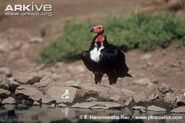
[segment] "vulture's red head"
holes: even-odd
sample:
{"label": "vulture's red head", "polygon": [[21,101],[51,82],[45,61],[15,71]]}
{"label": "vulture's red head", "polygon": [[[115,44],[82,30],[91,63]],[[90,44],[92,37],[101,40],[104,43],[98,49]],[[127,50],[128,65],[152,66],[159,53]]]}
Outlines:
{"label": "vulture's red head", "polygon": [[102,34],[104,31],[103,25],[96,25],[98,26],[94,26],[91,30],[91,32],[96,32],[94,33]]}
{"label": "vulture's red head", "polygon": [[91,30],[91,32],[97,33],[97,35],[95,39],[96,42],[101,42],[105,41],[105,37],[103,33],[104,33],[104,29],[102,25],[96,25],[98,26],[94,26]]}

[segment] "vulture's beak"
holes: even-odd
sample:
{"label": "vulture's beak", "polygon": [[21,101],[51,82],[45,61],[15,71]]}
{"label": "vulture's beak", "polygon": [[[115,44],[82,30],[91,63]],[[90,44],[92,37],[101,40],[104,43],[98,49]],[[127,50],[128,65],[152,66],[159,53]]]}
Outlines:
{"label": "vulture's beak", "polygon": [[93,32],[93,28],[89,31],[92,32]]}

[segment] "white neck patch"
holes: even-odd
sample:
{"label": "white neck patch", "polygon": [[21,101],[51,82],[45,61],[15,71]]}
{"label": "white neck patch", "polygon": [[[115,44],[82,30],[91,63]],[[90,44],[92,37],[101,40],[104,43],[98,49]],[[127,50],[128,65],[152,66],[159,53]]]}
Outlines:
{"label": "white neck patch", "polygon": [[104,49],[103,43],[102,42],[100,47],[99,49],[97,43],[95,43],[95,44],[94,47],[95,45],[94,50],[93,48],[90,52],[90,56],[91,60],[93,60],[95,62],[99,62],[100,58],[101,50]]}

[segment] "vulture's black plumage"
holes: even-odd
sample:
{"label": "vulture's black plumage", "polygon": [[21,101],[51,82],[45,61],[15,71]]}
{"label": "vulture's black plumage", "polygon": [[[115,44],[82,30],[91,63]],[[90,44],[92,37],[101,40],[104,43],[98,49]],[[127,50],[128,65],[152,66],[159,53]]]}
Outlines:
{"label": "vulture's black plumage", "polygon": [[94,73],[95,77],[95,83],[100,85],[103,74],[107,74],[109,80],[109,84],[116,84],[117,78],[120,77],[124,77],[126,76],[131,77],[131,76],[128,72],[129,69],[128,68],[125,62],[125,55],[116,47],[111,44],[108,43],[105,35],[104,34],[104,30],[102,25],[98,25],[94,27],[93,27],[91,31],[97,33],[97,35],[96,35],[91,43],[90,47],[87,51],[83,51],[81,55],[82,60],[87,68]]}

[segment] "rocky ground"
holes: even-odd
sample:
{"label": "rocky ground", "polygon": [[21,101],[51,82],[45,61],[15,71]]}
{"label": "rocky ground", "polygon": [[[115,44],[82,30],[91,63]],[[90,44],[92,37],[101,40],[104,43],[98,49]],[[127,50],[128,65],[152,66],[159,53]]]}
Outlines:
{"label": "rocky ground", "polygon": [[18,72],[14,74],[14,77],[10,77],[1,81],[0,88],[1,105],[8,104],[12,104],[30,106],[34,105],[37,106],[48,105],[48,107],[65,107],[93,109],[110,109],[127,107],[131,107],[137,110],[141,110],[141,112],[145,112],[145,110],[160,111],[164,112],[168,111],[179,113],[183,113],[185,104],[185,90],[172,88],[167,85],[167,84],[159,82],[153,82],[146,78],[137,79],[131,84],[130,82],[127,86],[120,88],[115,85],[110,85],[106,84],[96,85],[93,83],[81,83],[73,80],[64,82],[61,82],[60,76],[50,73],[41,71],[39,72]]}
{"label": "rocky ground", "polygon": [[[41,33],[34,33],[33,26],[29,27],[25,26],[31,21],[23,21],[24,28],[17,17],[16,19],[18,24],[12,22],[16,20],[9,18],[4,18],[0,23],[3,25],[0,34],[0,86],[0,105],[5,107],[5,104],[15,104],[19,106],[30,106],[34,105],[40,106],[45,105],[48,107],[66,107],[94,109],[107,109],[127,107],[135,109],[145,113],[146,110],[181,113],[185,112],[185,69],[185,48],[175,44],[166,49],[158,49],[154,51],[146,53],[137,49],[127,52],[126,55],[127,63],[130,69],[130,73],[134,76],[130,78],[119,79],[116,85],[108,85],[107,79],[106,75],[103,79],[102,83],[99,85],[95,85],[93,79],[93,74],[86,69],[81,61],[77,61],[69,63],[60,62],[50,65],[41,64],[38,59],[38,53],[40,48],[48,43],[49,39],[52,39],[51,35],[43,37],[39,35]],[[66,7],[67,16],[85,16],[87,13],[82,13],[83,15],[78,14],[79,3],[73,3],[76,8],[75,14]],[[141,3],[137,3],[125,1],[123,5],[132,8]],[[95,9],[93,7],[88,12],[94,15]],[[117,11],[116,5],[109,9]],[[14,24],[12,25],[5,24],[5,20],[10,23]],[[112,5],[110,1],[110,5],[106,4],[107,9]],[[122,5],[120,0],[119,8]],[[82,6],[87,5],[86,1]],[[98,11],[101,11],[101,7],[99,7]],[[43,18],[39,21],[41,24]],[[68,1],[64,4],[68,5]],[[91,5],[95,6],[95,3]],[[56,17],[60,18],[59,15]]]}

